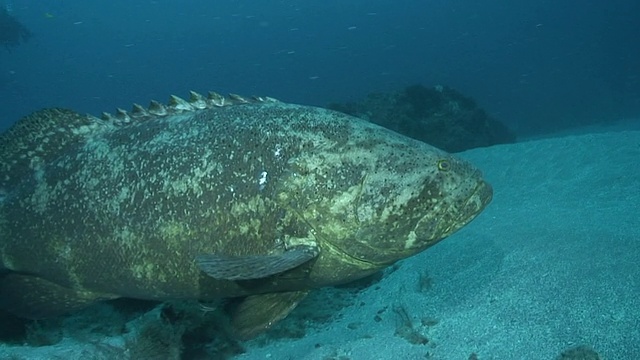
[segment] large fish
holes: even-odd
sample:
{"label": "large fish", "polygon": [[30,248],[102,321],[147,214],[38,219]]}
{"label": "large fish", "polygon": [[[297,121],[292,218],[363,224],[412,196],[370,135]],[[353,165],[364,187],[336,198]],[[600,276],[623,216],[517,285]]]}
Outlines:
{"label": "large fish", "polygon": [[189,102],[173,96],[167,106],[153,101],[148,109],[134,104],[133,110],[97,118],[62,109],[44,109],[21,120],[0,137],[0,306],[23,317],[38,318],[69,312],[98,301],[122,297],[158,300],[183,299],[212,300],[230,297],[245,297],[233,320],[238,336],[248,338],[287,315],[310,289],[357,280],[428,248],[467,224],[480,213],[491,200],[492,190],[475,167],[449,154],[354,117],[320,108],[288,104],[268,98],[223,97],[212,92],[207,98],[192,92]]}

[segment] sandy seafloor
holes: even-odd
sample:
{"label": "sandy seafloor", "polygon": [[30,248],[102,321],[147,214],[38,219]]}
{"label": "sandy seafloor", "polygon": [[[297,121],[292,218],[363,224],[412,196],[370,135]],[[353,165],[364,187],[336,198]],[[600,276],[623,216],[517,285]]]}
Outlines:
{"label": "sandy seafloor", "polygon": [[[640,130],[604,129],[602,132],[560,136],[473,150],[460,154],[482,169],[494,189],[494,200],[486,210],[468,226],[444,241],[388,270],[380,281],[358,292],[343,289],[318,291],[307,299],[281,326],[301,323],[306,327],[304,337],[273,340],[265,336],[243,344],[246,352],[233,359],[468,359],[474,354],[480,359],[555,359],[564,349],[586,344],[606,359],[640,359]],[[14,345],[0,345],[0,358],[50,359],[107,358],[98,342],[120,348],[125,343],[121,337],[94,336],[91,342],[70,335],[54,346],[34,348]],[[330,318],[320,322],[305,317],[341,296],[349,299],[333,310]]]}

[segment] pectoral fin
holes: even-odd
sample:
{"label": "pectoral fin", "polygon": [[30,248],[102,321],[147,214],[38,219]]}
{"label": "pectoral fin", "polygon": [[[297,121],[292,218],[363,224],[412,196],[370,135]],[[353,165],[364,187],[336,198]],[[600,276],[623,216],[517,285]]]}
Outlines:
{"label": "pectoral fin", "polygon": [[242,340],[247,340],[256,336],[287,316],[307,295],[309,291],[297,291],[295,292],[273,293],[249,296],[242,301],[232,316],[231,324],[235,335]]}
{"label": "pectoral fin", "polygon": [[229,256],[210,254],[197,256],[196,261],[200,269],[210,276],[217,279],[236,280],[246,280],[263,278],[292,269],[314,258],[318,255],[318,251],[317,247],[300,245],[287,250],[279,254],[259,255],[237,256]]}

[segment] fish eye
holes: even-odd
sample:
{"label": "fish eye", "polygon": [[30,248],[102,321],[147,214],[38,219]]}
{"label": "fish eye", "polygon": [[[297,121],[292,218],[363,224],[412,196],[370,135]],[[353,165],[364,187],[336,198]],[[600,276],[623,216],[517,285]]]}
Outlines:
{"label": "fish eye", "polygon": [[437,166],[440,171],[448,171],[451,169],[451,165],[449,161],[444,159],[442,159],[437,161]]}

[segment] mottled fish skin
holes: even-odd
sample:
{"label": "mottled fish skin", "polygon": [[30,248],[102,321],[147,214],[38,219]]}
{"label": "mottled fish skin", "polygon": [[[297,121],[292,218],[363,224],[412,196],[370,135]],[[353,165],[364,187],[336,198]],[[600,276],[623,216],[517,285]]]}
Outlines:
{"label": "mottled fish skin", "polygon": [[[33,161],[20,179],[6,177],[0,200],[0,270],[34,276],[100,299],[123,297],[160,300],[175,299],[207,300],[261,293],[302,290],[352,281],[426,249],[471,221],[490,201],[493,192],[478,170],[464,161],[435,148],[358,119],[326,109],[270,101],[214,108],[192,109],[166,115],[145,114],[143,120],[102,121],[89,117],[83,133],[60,149],[60,153],[43,161]],[[318,256],[299,267],[264,279],[237,281],[211,278],[197,266],[195,259],[204,253],[238,257],[281,253],[295,246],[318,247]],[[81,116],[63,113],[59,116]]]}

